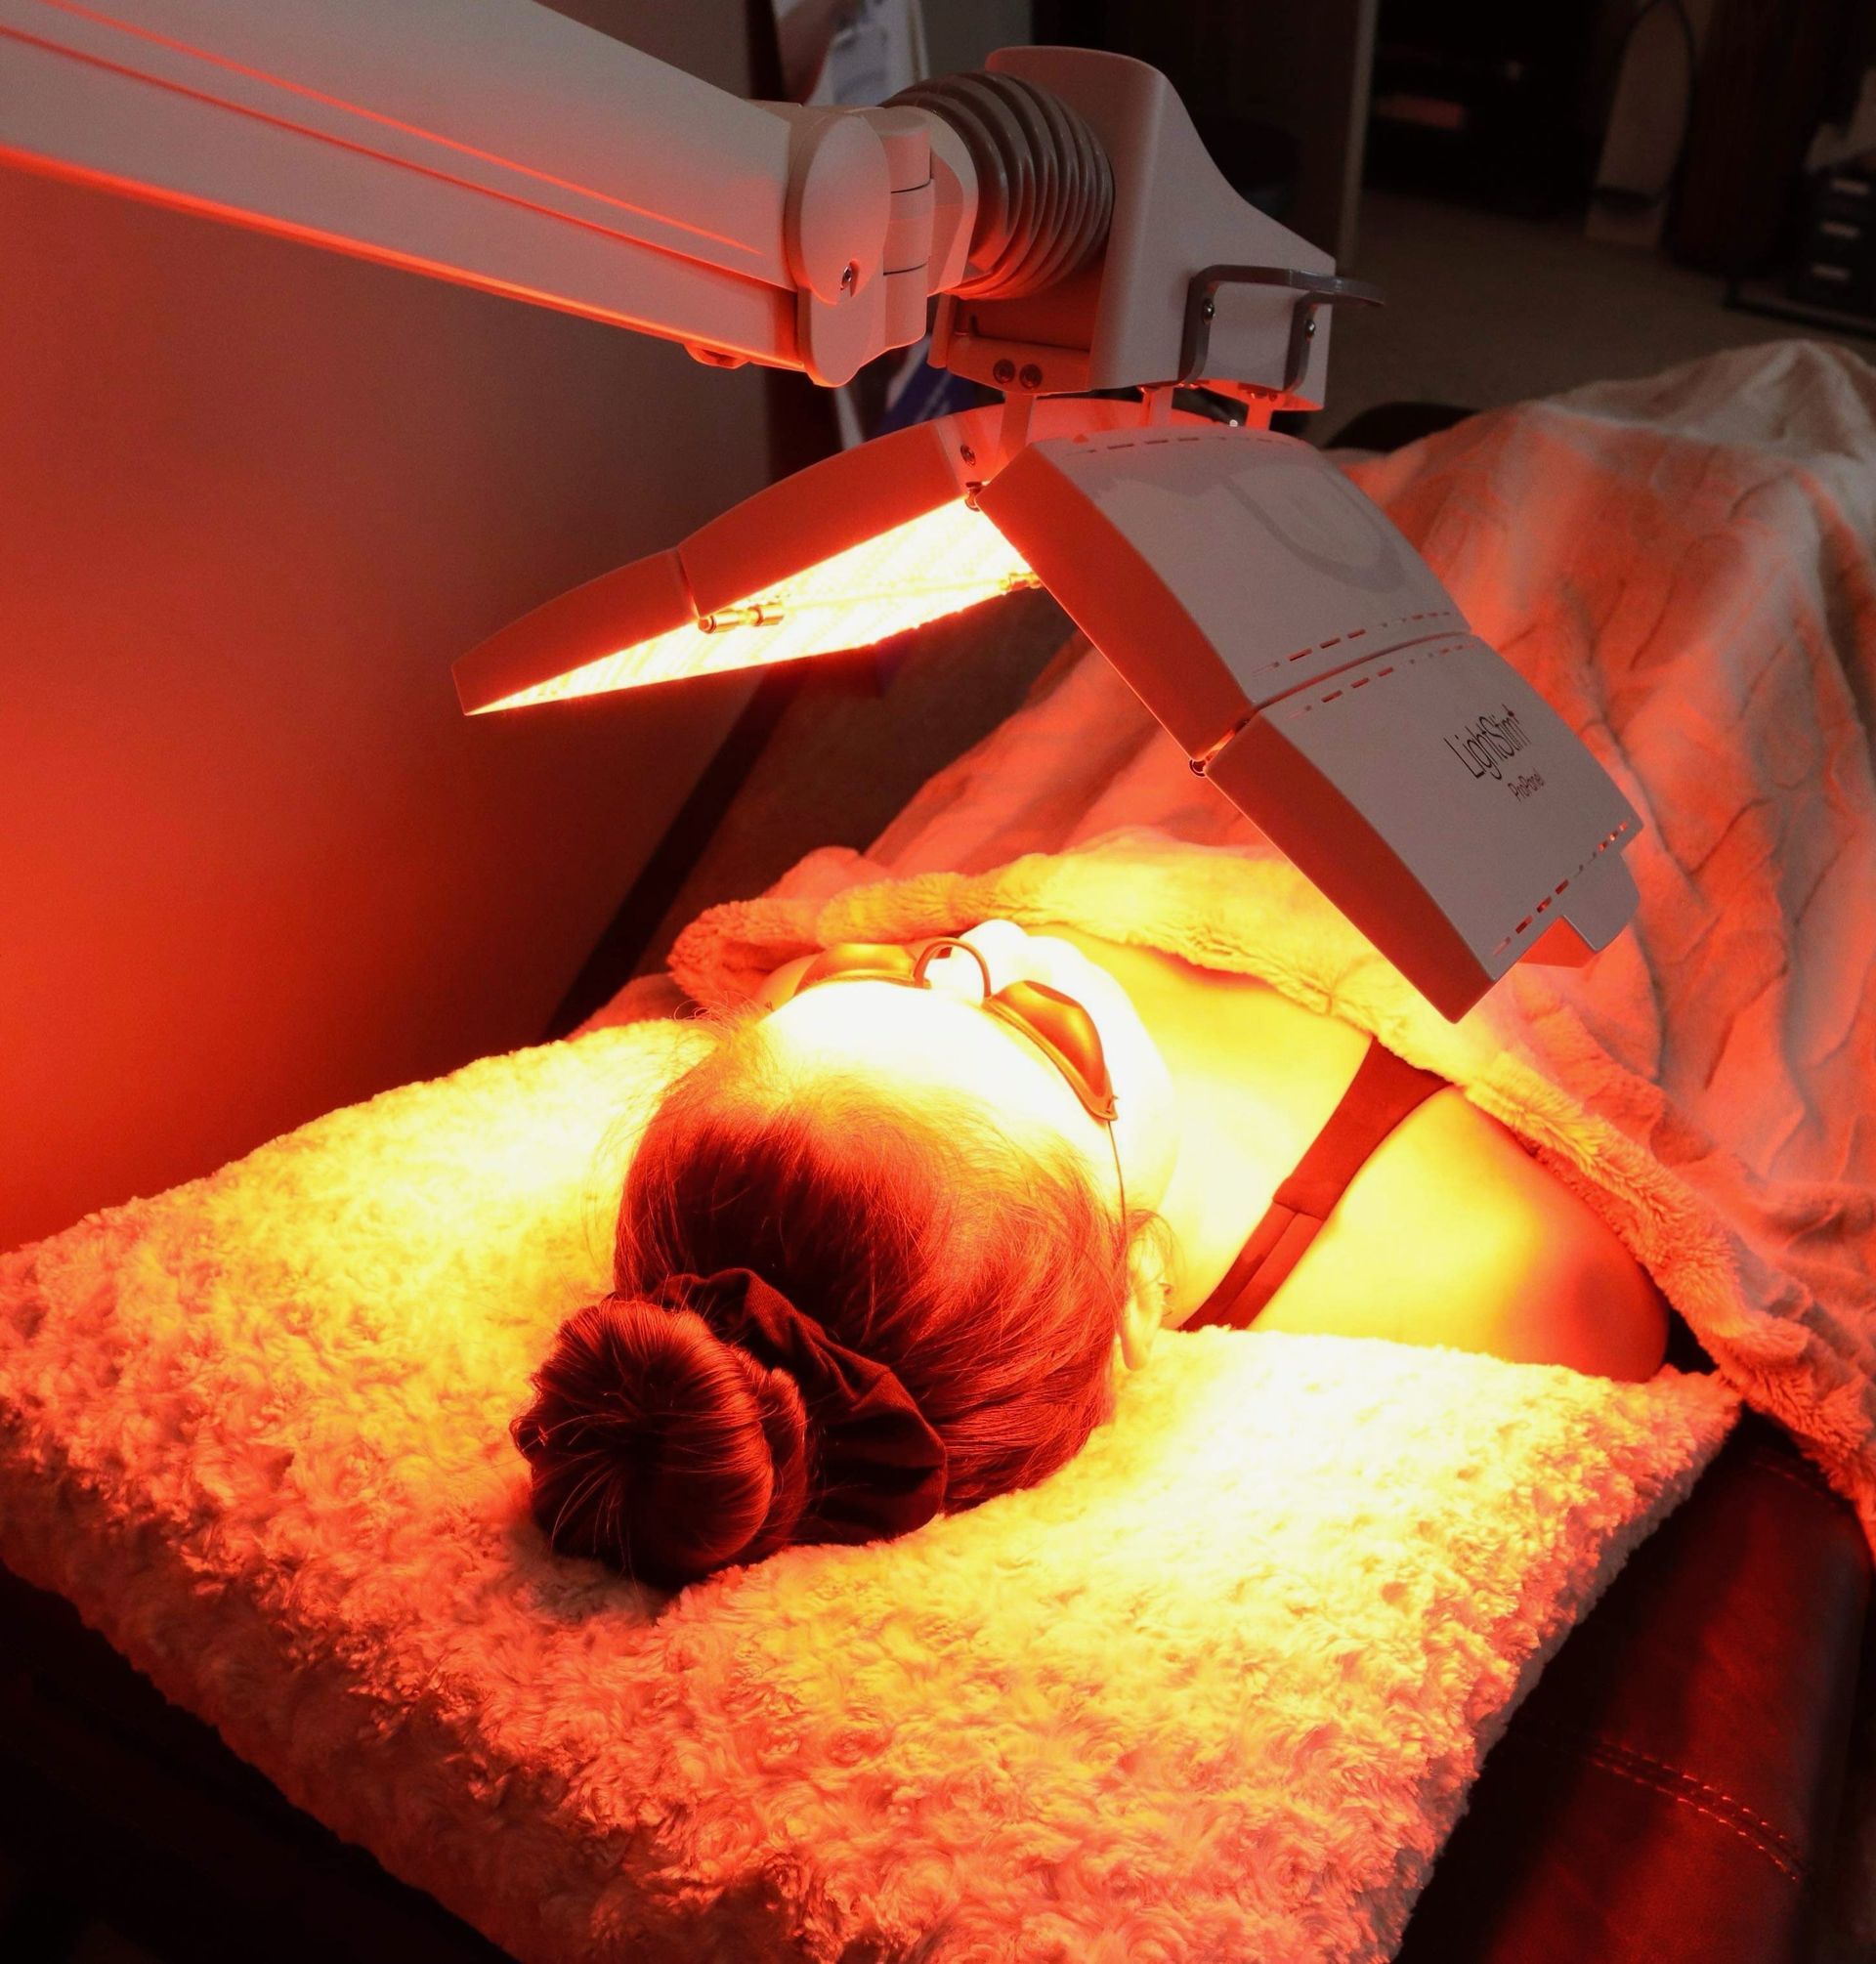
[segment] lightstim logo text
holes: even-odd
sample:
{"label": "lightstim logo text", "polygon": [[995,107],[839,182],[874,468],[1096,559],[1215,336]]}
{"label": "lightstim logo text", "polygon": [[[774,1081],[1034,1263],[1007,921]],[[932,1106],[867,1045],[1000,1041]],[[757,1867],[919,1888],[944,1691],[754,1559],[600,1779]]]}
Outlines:
{"label": "lightstim logo text", "polygon": [[[1507,779],[1502,765],[1529,747],[1531,740],[1508,704],[1502,706],[1502,714],[1482,713],[1469,726],[1443,740],[1473,779],[1487,777],[1504,783]],[[1545,784],[1541,774],[1533,772],[1510,780],[1512,790],[1519,799],[1527,796]]]}

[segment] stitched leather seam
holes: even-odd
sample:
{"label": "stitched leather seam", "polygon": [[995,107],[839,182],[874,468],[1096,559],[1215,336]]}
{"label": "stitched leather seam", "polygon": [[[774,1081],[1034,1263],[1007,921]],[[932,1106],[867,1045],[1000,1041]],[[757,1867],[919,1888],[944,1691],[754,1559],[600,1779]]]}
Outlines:
{"label": "stitched leather seam", "polygon": [[1800,1870],[1806,1866],[1802,1849],[1790,1835],[1729,1794],[1671,1765],[1634,1747],[1607,1740],[1597,1740],[1597,1749],[1614,1757],[1620,1757],[1698,1793],[1758,1830]]}
{"label": "stitched leather seam", "polygon": [[1610,1759],[1622,1759],[1687,1789],[1691,1789],[1759,1831],[1800,1867],[1806,1865],[1803,1851],[1793,1837],[1729,1794],[1670,1764],[1637,1748],[1606,1739],[1573,1739],[1566,1731],[1539,1721],[1533,1728],[1561,1748],[1578,1747],[1588,1753],[1599,1753]]}
{"label": "stitched leather seam", "polygon": [[1600,1742],[1574,1740],[1527,1724],[1524,1734],[1550,1750],[1580,1757],[1609,1772],[1655,1791],[1713,1819],[1752,1845],[1794,1883],[1802,1886],[1807,1872],[1804,1858],[1790,1839],[1734,1798],[1648,1756]]}
{"label": "stitched leather seam", "polygon": [[1749,1456],[1749,1462],[1756,1470],[1773,1474],[1819,1498],[1832,1499],[1836,1497],[1833,1490],[1821,1479],[1768,1452],[1755,1452]]}

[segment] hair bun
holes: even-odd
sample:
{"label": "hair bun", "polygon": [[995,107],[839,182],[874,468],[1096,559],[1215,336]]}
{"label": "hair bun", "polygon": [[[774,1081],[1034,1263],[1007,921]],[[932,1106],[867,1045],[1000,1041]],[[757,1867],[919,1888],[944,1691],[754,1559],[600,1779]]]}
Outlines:
{"label": "hair bun", "polygon": [[563,1323],[548,1356],[533,1378],[536,1397],[511,1428],[516,1444],[532,1465],[533,1515],[558,1552],[602,1559],[642,1580],[673,1588],[734,1562],[755,1560],[789,1542],[806,1504],[809,1461],[806,1409],[794,1380],[721,1339],[697,1312],[615,1295],[588,1305]]}

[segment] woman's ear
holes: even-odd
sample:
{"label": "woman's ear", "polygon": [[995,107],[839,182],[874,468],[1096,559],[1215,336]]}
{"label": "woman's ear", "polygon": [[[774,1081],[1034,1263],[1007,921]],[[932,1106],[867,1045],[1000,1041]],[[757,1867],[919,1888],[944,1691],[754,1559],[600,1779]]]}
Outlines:
{"label": "woman's ear", "polygon": [[1140,1370],[1146,1363],[1162,1322],[1170,1286],[1164,1243],[1151,1222],[1134,1234],[1128,1253],[1130,1287],[1118,1336],[1123,1361],[1129,1370]]}
{"label": "woman's ear", "polygon": [[1157,1291],[1146,1292],[1136,1289],[1130,1293],[1124,1310],[1118,1339],[1124,1364],[1130,1370],[1137,1371],[1146,1365],[1160,1323]]}
{"label": "woman's ear", "polygon": [[784,963],[772,972],[756,991],[753,1000],[766,1009],[777,1007],[791,997],[795,983],[815,957],[805,956]]}

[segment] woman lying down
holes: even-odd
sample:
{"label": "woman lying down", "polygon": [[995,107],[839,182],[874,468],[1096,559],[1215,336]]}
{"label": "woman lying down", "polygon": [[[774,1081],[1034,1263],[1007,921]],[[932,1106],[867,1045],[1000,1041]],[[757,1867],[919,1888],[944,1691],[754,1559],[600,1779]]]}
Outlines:
{"label": "woman lying down", "polygon": [[836,948],[781,967],[749,1007],[717,1023],[714,1048],[663,1096],[629,1165],[618,1213],[613,1294],[564,1323],[514,1435],[533,1468],[533,1512],[555,1546],[668,1588],[799,1542],[885,1537],[1040,1480],[1071,1459],[1112,1410],[1116,1369],[1146,1366],[1160,1326],[1235,1325],[1449,1345],[1629,1380],[1649,1377],[1664,1359],[1668,1305],[1616,1237],[1499,1123],[1346,1024],[1300,1007],[1264,983],[1068,931],[1038,935],[994,919],[954,940]]}

